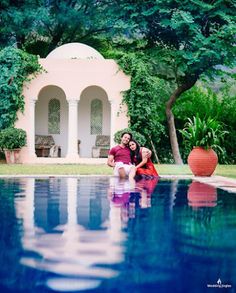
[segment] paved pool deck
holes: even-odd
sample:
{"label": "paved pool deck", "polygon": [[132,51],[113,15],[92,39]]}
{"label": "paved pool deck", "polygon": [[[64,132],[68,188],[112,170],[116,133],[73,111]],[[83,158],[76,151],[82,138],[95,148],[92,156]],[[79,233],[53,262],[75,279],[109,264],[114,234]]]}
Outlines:
{"label": "paved pool deck", "polygon": [[191,179],[195,181],[201,182],[215,187],[218,188],[225,190],[229,192],[236,193],[236,179],[230,178],[227,177],[214,175],[209,177],[202,177],[190,175],[163,175],[162,178],[182,178]]}

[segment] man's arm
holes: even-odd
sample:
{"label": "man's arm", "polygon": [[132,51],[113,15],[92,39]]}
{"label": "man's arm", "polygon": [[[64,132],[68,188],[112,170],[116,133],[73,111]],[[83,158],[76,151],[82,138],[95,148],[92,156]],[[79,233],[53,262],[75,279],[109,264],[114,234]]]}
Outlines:
{"label": "man's arm", "polygon": [[146,157],[144,158],[150,158],[152,154],[152,151],[149,149],[145,147],[143,147],[142,150],[142,158]]}
{"label": "man's arm", "polygon": [[115,167],[114,156],[112,155],[108,155],[107,165],[111,167]]}

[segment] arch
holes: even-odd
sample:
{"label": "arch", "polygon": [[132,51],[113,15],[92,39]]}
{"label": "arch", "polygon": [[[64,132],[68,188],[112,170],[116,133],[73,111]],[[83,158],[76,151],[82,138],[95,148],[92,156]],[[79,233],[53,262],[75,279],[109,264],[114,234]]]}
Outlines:
{"label": "arch", "polygon": [[66,94],[63,88],[56,84],[45,84],[47,85],[43,85],[40,89],[39,87],[37,98],[38,99],[43,97],[41,96],[43,96],[50,91],[51,92],[56,92],[56,94],[60,93],[62,95],[66,96]]}
{"label": "arch", "polygon": [[57,86],[53,85],[48,85],[40,89],[36,103],[35,108],[35,135],[48,135],[52,136],[56,146],[57,144],[61,149],[61,157],[65,157],[67,152],[68,142],[68,104],[65,93],[63,89]]}
{"label": "arch", "polygon": [[[110,135],[111,125],[110,121],[111,119],[111,105],[109,101],[108,96],[106,92],[103,88],[98,86],[93,85],[91,86],[85,87],[81,93],[80,98],[78,105],[78,138],[81,142],[80,147],[80,157],[91,157],[92,153],[92,149],[95,145],[96,137],[99,134],[106,135]],[[92,117],[97,117],[93,121]]]}

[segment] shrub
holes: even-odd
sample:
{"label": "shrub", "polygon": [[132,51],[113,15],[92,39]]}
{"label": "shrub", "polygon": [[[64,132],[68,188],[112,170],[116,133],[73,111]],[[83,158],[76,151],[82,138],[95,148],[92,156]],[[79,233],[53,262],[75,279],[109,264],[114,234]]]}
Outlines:
{"label": "shrub", "polygon": [[6,128],[1,131],[0,132],[0,147],[3,151],[4,149],[11,150],[21,148],[26,145],[26,134],[25,130],[17,128],[11,127],[7,128]]}
{"label": "shrub", "polygon": [[141,134],[135,131],[130,128],[124,128],[124,129],[117,131],[114,136],[114,141],[119,144],[121,140],[121,137],[122,133],[126,132],[131,133],[134,139],[138,141],[140,145],[145,145],[146,141],[145,137]]}

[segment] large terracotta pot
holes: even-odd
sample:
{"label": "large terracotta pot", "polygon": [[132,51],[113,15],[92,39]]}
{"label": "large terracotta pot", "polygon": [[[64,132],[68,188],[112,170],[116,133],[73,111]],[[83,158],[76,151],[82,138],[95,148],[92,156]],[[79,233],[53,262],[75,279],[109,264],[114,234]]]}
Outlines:
{"label": "large terracotta pot", "polygon": [[4,150],[5,154],[5,156],[7,164],[16,164],[20,163],[20,153],[21,149],[15,149],[13,150]]}
{"label": "large terracotta pot", "polygon": [[196,207],[215,207],[217,204],[217,192],[215,187],[199,182],[192,182],[190,186],[189,187],[187,196],[188,198],[188,202],[189,206]]}
{"label": "large terracotta pot", "polygon": [[218,161],[218,157],[214,150],[213,149],[209,149],[207,150],[201,147],[194,147],[192,151],[190,153],[188,157],[188,164],[192,172],[195,176],[211,176],[213,173],[217,165]]}

